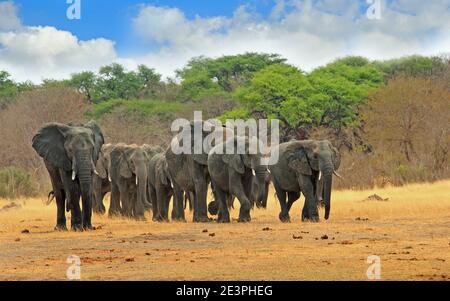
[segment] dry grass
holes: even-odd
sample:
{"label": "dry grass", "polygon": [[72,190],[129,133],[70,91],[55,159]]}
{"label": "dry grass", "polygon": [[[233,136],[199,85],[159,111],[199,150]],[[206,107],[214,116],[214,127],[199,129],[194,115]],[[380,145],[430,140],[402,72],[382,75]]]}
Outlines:
{"label": "dry grass", "polygon": [[[66,259],[71,254],[81,257],[81,271],[83,280],[141,279],[158,280],[366,280],[367,260],[368,255],[380,255],[382,267],[382,279],[433,280],[450,280],[450,180],[431,184],[421,184],[395,188],[376,189],[369,191],[340,191],[334,193],[331,219],[317,224],[301,223],[299,216],[303,200],[294,204],[291,212],[292,224],[283,224],[278,221],[279,206],[272,197],[268,211],[252,211],[253,221],[248,224],[231,223],[226,225],[213,223],[207,224],[180,223],[158,224],[151,222],[139,222],[95,216],[94,225],[101,228],[87,233],[54,232],[55,214],[55,205],[45,207],[40,199],[22,200],[23,208],[0,212],[0,280],[65,279],[67,266]],[[360,201],[374,193],[390,200],[386,202]],[[232,216],[237,218],[237,211],[233,210]],[[4,199],[0,204],[0,208],[7,203]],[[20,233],[26,229],[31,233]],[[293,239],[294,235],[302,238]],[[329,239],[322,239],[325,234]]]}

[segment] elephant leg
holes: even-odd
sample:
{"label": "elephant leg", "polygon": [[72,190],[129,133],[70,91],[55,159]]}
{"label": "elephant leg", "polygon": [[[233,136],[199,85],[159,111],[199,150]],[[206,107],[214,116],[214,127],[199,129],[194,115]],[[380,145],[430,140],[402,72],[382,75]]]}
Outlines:
{"label": "elephant leg", "polygon": [[288,210],[286,202],[286,193],[278,184],[274,182],[274,184],[276,192],[277,197],[280,204],[281,210],[279,216],[280,221],[284,223],[289,222],[290,222],[289,210]]}
{"label": "elephant leg", "polygon": [[126,183],[122,183],[118,185],[119,192],[121,204],[122,204],[122,215],[126,217],[131,217],[131,213],[130,204],[131,200],[130,199],[130,194],[127,187],[126,188],[127,184]]}
{"label": "elephant leg", "polygon": [[236,182],[237,187],[235,189],[235,194],[237,198],[240,203],[240,210],[239,215],[238,222],[250,222],[251,220],[250,212],[251,208],[251,204],[246,194],[243,186],[241,182],[239,180],[237,184]]}
{"label": "elephant leg", "polygon": [[91,200],[84,198],[82,198],[82,207],[83,225],[83,229],[86,230],[91,230],[93,229],[91,221],[92,215],[92,207]]}
{"label": "elephant leg", "polygon": [[158,204],[157,199],[156,190],[154,186],[150,185],[149,186],[149,193],[152,204],[152,220],[154,221],[158,221],[160,220],[160,216]]}
{"label": "elephant leg", "polygon": [[305,197],[305,203],[302,212],[302,221],[306,221],[317,222],[319,221],[319,217],[315,194],[314,187],[309,176],[301,175],[302,179],[301,180],[302,186],[301,184],[301,189]]}
{"label": "elephant leg", "polygon": [[111,190],[110,204],[109,213],[109,217],[119,216],[121,214],[120,199],[120,193],[119,189],[117,185],[112,185]]}
{"label": "elephant leg", "polygon": [[287,208],[287,212],[289,213],[292,206],[294,202],[296,202],[300,197],[300,192],[288,192],[288,200],[286,208]]}
{"label": "elephant leg", "polygon": [[71,229],[74,231],[83,231],[83,225],[82,214],[80,206],[80,200],[79,202],[80,197],[80,193],[78,189],[74,189],[71,194],[71,224]]}
{"label": "elephant leg", "polygon": [[201,177],[196,177],[198,178],[194,180],[195,186],[195,203],[196,203],[194,207],[194,217],[193,221],[196,222],[208,222],[211,220],[208,218],[207,211],[207,190],[208,186],[206,181],[205,179]]}
{"label": "elephant leg", "polygon": [[65,193],[63,189],[55,189],[54,193],[55,195],[56,202],[57,208],[57,223],[55,227],[55,230],[60,231],[67,231],[66,221],[65,210]]}
{"label": "elephant leg", "polygon": [[164,187],[157,186],[156,189],[157,200],[159,213],[159,217],[158,221],[162,221],[167,222],[169,221],[168,214],[168,208],[167,193],[164,188]]}
{"label": "elephant leg", "polygon": [[145,221],[146,220],[145,215],[145,209],[144,204],[138,197],[137,192],[136,192],[134,193],[133,194],[133,214],[132,214],[134,219],[141,221]]}
{"label": "elephant leg", "polygon": [[220,223],[229,223],[231,222],[227,200],[229,199],[229,194],[225,192],[219,188],[217,188],[214,193],[215,197],[215,201],[218,205],[219,208],[218,213],[218,220],[216,220]]}
{"label": "elephant leg", "polygon": [[173,190],[173,203],[172,216],[172,220],[185,222],[186,221],[185,216],[185,212],[183,204],[183,192],[179,186],[178,185],[174,185]]}

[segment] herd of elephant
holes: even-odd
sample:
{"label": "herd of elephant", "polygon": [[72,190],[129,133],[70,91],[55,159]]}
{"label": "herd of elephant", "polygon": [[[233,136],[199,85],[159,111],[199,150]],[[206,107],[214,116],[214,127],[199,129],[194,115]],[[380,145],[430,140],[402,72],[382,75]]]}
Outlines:
{"label": "herd of elephant", "polygon": [[[302,213],[302,221],[319,222],[318,205],[323,204],[325,208],[325,219],[329,219],[332,181],[340,164],[340,153],[328,140],[295,140],[273,146],[274,150],[278,151],[279,157],[275,164],[265,165],[262,152],[252,152],[224,151],[241,143],[247,149],[252,138],[234,135],[234,131],[224,128],[213,133],[204,129],[204,121],[192,122],[175,136],[167,149],[154,145],[105,144],[102,129],[93,121],[86,124],[72,124],[50,123],[44,125],[33,138],[32,146],[43,159],[50,176],[53,190],[52,194],[57,206],[57,219],[56,230],[67,230],[65,211],[71,211],[71,227],[75,232],[92,229],[91,219],[92,213],[104,214],[106,210],[103,201],[106,194],[111,193],[109,216],[121,216],[145,221],[145,210],[152,210],[153,221],[169,221],[169,204],[172,199],[171,221],[185,221],[185,210],[188,203],[193,213],[193,222],[211,222],[209,215],[217,215],[217,222],[230,223],[229,211],[235,198],[240,202],[238,222],[250,222],[252,207],[266,208],[270,181],[272,182],[281,207],[279,218],[282,222],[290,222],[289,212],[293,203],[299,199],[301,192],[306,197]],[[200,123],[203,141],[201,151],[194,151],[197,141],[194,142],[196,123]],[[192,152],[175,152],[173,146],[191,141]],[[207,204],[208,186],[212,191],[215,200]],[[217,140],[217,133],[222,139]]]}

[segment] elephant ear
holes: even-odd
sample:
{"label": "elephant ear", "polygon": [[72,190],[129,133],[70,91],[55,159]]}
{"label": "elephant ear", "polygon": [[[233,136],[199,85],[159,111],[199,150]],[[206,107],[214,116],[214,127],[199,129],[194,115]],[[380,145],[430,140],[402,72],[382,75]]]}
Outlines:
{"label": "elephant ear", "polygon": [[334,166],[334,170],[337,171],[339,169],[341,161],[341,156],[339,151],[338,150],[338,149],[331,145],[332,155],[333,164]]}
{"label": "elephant ear", "polygon": [[92,120],[86,124],[85,127],[89,129],[93,132],[94,136],[94,143],[93,162],[97,162],[99,154],[104,143],[105,142],[103,134],[100,127],[95,121]]}
{"label": "elephant ear", "polygon": [[162,184],[166,186],[170,184],[167,175],[166,171],[167,169],[167,164],[164,160],[163,162],[160,162],[159,167],[158,165],[157,171],[159,179],[159,180]]}
{"label": "elephant ear", "polygon": [[58,123],[49,123],[42,128],[32,139],[32,146],[40,156],[53,165],[58,168],[63,169],[67,171],[71,171],[72,167],[71,161],[67,155],[65,148],[64,149],[65,136],[71,128],[66,125]]}
{"label": "elephant ear", "polygon": [[106,161],[107,161],[104,154],[102,153],[100,153],[100,155],[96,165],[96,169],[100,178],[105,179],[107,178],[107,170]]}
{"label": "elephant ear", "polygon": [[125,151],[121,156],[119,162],[119,175],[125,178],[131,178],[133,174],[132,175],[132,171],[130,168],[128,163],[129,151]]}
{"label": "elephant ear", "polygon": [[231,154],[227,155],[223,155],[222,160],[230,167],[240,174],[244,174],[245,170],[245,168],[244,163],[240,154]]}
{"label": "elephant ear", "polygon": [[288,158],[288,166],[293,170],[302,174],[308,175],[312,175],[312,171],[308,161],[306,151],[302,148],[300,148],[300,149],[292,153]]}

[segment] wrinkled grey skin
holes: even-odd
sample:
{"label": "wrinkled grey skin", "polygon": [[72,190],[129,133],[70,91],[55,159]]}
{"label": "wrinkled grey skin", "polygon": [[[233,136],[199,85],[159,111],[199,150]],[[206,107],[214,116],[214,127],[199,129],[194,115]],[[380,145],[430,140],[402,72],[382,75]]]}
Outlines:
{"label": "wrinkled grey skin", "polygon": [[[163,148],[159,146],[154,146],[146,144],[143,144],[142,146],[147,155],[149,160],[148,162],[156,155],[164,152]],[[157,200],[155,199],[153,200],[152,196],[149,189],[148,190],[147,198],[148,202],[145,205],[145,209],[148,210],[153,210],[153,205]],[[148,174],[149,176],[152,171],[151,169],[149,164]]]}
{"label": "wrinkled grey skin", "polygon": [[93,209],[94,213],[100,214],[104,214],[106,211],[103,201],[105,195],[109,192],[111,192],[111,184],[109,180],[109,172],[111,164],[111,159],[110,157],[112,149],[117,145],[113,144],[104,144],[101,149],[96,165],[96,169],[98,173],[93,176]]}
{"label": "wrinkled grey skin", "polygon": [[[179,145],[183,142],[191,140],[191,154],[175,154],[170,146],[165,153],[170,175],[173,182],[174,198],[174,211],[171,216],[175,220],[185,221],[183,206],[183,192],[193,195],[193,202],[194,206],[193,219],[194,222],[210,222],[207,213],[207,193],[209,181],[210,181],[207,164],[208,153],[214,145],[214,140],[207,139],[207,137],[211,138],[210,131],[206,131],[203,126],[207,122],[196,121],[191,123],[177,134],[172,140],[171,144]],[[199,128],[203,138],[211,147],[206,149],[200,147],[201,152],[195,155],[194,148],[195,143],[203,141],[194,141],[194,130],[195,126]],[[231,137],[233,133],[226,129],[220,129],[218,135],[224,135],[222,142],[226,140],[227,134]]]}
{"label": "wrinkled grey skin", "polygon": [[[145,220],[144,213],[145,205],[147,201],[148,169],[148,157],[143,147],[136,145],[125,145],[121,144],[114,147],[111,153],[111,167],[110,171],[111,185],[111,203],[109,211],[110,216],[122,214],[127,217],[139,220]],[[122,209],[120,206],[122,203]]]}
{"label": "wrinkled grey skin", "polygon": [[[65,212],[65,208],[67,205],[67,211],[71,210],[71,229],[75,231],[79,231],[92,229],[91,219],[92,213],[92,178],[94,173],[96,173],[95,166],[101,148],[104,142],[104,138],[100,128],[93,120],[85,125],[77,125],[71,126],[59,123],[48,123],[33,137],[32,145],[38,154],[43,158],[51,179],[54,195],[56,199],[57,209],[57,221],[56,230],[67,230]],[[82,199],[82,212],[79,204],[80,196]]]}
{"label": "wrinkled grey skin", "polygon": [[240,141],[244,142],[248,151],[249,138],[244,137],[235,137],[215,146],[210,152],[208,158],[208,168],[214,190],[215,198],[219,204],[219,211],[218,222],[226,223],[230,222],[228,203],[230,196],[234,196],[239,200],[240,204],[239,222],[250,222],[251,196],[252,182],[255,178],[255,194],[258,199],[262,200],[265,196],[265,187],[267,172],[268,174],[267,166],[261,164],[262,154],[250,154],[246,150],[246,154],[240,154],[236,152],[236,148],[234,154],[225,154],[223,150],[228,149],[230,145],[235,145]]}
{"label": "wrinkled grey skin", "polygon": [[169,221],[168,214],[169,205],[170,199],[173,194],[173,190],[170,176],[167,163],[164,154],[157,154],[150,160],[149,165],[149,191],[151,196],[154,201],[153,202],[153,220],[160,222],[165,221],[165,222]]}
{"label": "wrinkled grey skin", "polygon": [[[327,140],[319,141],[314,140],[296,141],[294,140],[277,146],[279,153],[279,159],[278,163],[269,167],[272,179],[281,207],[281,212],[279,217],[282,222],[290,222],[289,212],[292,205],[300,196],[300,192],[305,195],[305,203],[302,212],[302,220],[307,221],[318,222],[319,218],[317,204],[317,199],[322,195],[325,206],[325,219],[329,218],[331,203],[331,192],[333,172],[338,170],[340,163],[340,155],[337,149]],[[318,185],[320,171],[323,183],[323,185]],[[288,198],[288,202],[286,204],[286,194]]]}

